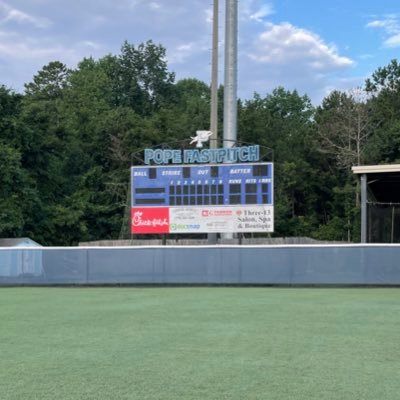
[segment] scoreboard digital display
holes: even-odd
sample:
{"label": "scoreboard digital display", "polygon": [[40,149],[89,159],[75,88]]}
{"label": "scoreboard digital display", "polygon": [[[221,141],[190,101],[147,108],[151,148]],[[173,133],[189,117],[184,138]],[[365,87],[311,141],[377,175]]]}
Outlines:
{"label": "scoreboard digital display", "polygon": [[143,166],[131,167],[132,193],[131,201],[132,207],[132,233],[189,233],[228,232],[273,232],[273,163],[268,163],[240,164]]}

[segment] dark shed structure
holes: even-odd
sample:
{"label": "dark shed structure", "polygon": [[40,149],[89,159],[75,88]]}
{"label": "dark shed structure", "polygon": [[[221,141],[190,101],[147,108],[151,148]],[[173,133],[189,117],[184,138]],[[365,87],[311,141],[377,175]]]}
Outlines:
{"label": "dark shed structure", "polygon": [[356,166],[352,167],[353,173],[360,176],[361,188],[361,242],[382,243],[400,243],[400,164],[393,164],[391,165],[378,165]]}

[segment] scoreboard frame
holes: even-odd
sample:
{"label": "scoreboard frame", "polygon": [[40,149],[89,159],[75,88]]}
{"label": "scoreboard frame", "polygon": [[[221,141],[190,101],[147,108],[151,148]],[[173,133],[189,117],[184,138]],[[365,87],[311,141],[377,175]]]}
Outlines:
{"label": "scoreboard frame", "polygon": [[196,164],[131,166],[131,234],[175,233],[192,233],[229,232],[233,233],[246,232],[273,232],[274,226],[273,220],[274,212],[274,166],[272,162],[248,163]]}

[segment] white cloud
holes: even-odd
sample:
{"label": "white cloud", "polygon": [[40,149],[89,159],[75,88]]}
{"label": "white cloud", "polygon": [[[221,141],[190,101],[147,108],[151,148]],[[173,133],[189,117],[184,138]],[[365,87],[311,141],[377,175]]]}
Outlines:
{"label": "white cloud", "polygon": [[58,60],[71,66],[77,63],[91,52],[97,52],[101,50],[100,44],[89,40],[78,41],[69,46],[64,44],[60,44],[54,39],[50,38],[46,40],[42,39],[27,38],[16,34],[11,34],[0,32],[0,36],[2,39],[0,43],[0,60],[8,62],[24,60],[29,62],[33,62],[36,65],[44,66],[51,61]]}
{"label": "white cloud", "polygon": [[316,70],[330,70],[344,68],[353,65],[353,60],[339,55],[336,48],[332,45],[328,45],[317,35],[304,29],[296,27],[288,23],[284,23],[276,25],[269,23],[265,25],[267,29],[258,36],[254,49],[249,55],[251,59],[258,62],[267,64],[278,65],[295,63],[297,67],[301,65],[310,67]]}
{"label": "white cloud", "polygon": [[[340,55],[339,50],[332,44],[328,44],[317,34],[286,22],[278,24],[267,23],[263,27],[263,31],[259,32],[252,43],[248,43],[248,47],[239,54],[239,85],[241,97],[248,97],[250,93],[257,92],[263,95],[271,92],[275,87],[282,86],[288,90],[297,90],[302,94],[308,94],[317,105],[333,86],[340,90],[344,87],[347,89],[346,83],[341,81],[340,75],[355,65],[355,61],[347,57]],[[245,95],[243,89],[247,89]]]}
{"label": "white cloud", "polygon": [[187,43],[189,44],[184,44],[177,47],[177,50],[180,51],[191,51],[193,47],[193,43]]}
{"label": "white cloud", "polygon": [[149,8],[153,10],[158,10],[162,7],[161,6],[160,4],[155,2],[151,2],[150,4],[149,2]]}
{"label": "white cloud", "polygon": [[382,28],[388,34],[393,34],[399,31],[399,22],[397,17],[393,15],[391,15],[383,19],[379,19],[371,21],[365,25],[368,28]]}
{"label": "white cloud", "polygon": [[362,54],[357,57],[361,60],[366,60],[374,58],[374,55],[370,54]]}
{"label": "white cloud", "polygon": [[392,48],[400,46],[400,16],[396,14],[389,14],[380,19],[376,19],[367,23],[366,26],[368,28],[372,28],[384,30],[383,31],[385,39],[383,43],[384,47]]}
{"label": "white cloud", "polygon": [[86,26],[88,28],[93,30],[94,29],[100,28],[109,22],[108,18],[104,17],[106,16],[96,15],[90,15],[85,18]]}
{"label": "white cloud", "polygon": [[8,22],[27,23],[31,24],[39,28],[45,28],[51,25],[51,22],[47,18],[37,17],[28,14],[22,11],[17,9],[10,6],[4,1],[0,1],[0,23],[4,24]]}
{"label": "white cloud", "polygon": [[205,10],[206,16],[206,22],[208,23],[212,23],[213,19],[213,9],[211,8],[209,8]]}
{"label": "white cloud", "polygon": [[400,33],[397,34],[392,36],[386,40],[385,39],[384,45],[387,47],[399,47],[400,45]]}
{"label": "white cloud", "polygon": [[[196,42],[195,41],[191,42],[184,43],[178,44],[168,50],[167,55],[168,61],[171,66],[175,67],[179,64],[186,63],[192,57],[200,58],[202,53],[203,54],[209,49],[208,44],[204,40],[200,40]],[[202,64],[209,65],[209,61]],[[194,66],[194,71],[196,68],[196,63]]]}
{"label": "white cloud", "polygon": [[274,12],[273,6],[271,2],[266,2],[263,0],[243,0],[239,2],[239,17],[243,20],[248,20],[260,22],[264,21],[266,17],[273,14]]}
{"label": "white cloud", "polygon": [[258,22],[262,22],[266,17],[272,14],[273,14],[273,8],[271,4],[268,4],[264,5],[259,9],[257,11],[250,15],[250,19],[254,20]]}
{"label": "white cloud", "polygon": [[195,43],[191,42],[190,43],[180,44],[175,47],[168,52],[168,60],[170,64],[180,64],[185,62],[187,58],[191,56],[194,50]]}
{"label": "white cloud", "polygon": [[379,20],[375,20],[368,23],[367,23],[366,27],[371,28],[383,28],[387,27],[387,23],[384,22],[386,21]]}
{"label": "white cloud", "polygon": [[[124,40],[135,45],[150,40],[165,47],[170,71],[176,72],[177,79],[193,77],[208,83],[211,75],[211,46],[212,1],[196,0],[84,0],[0,0],[0,64],[2,83],[18,89],[31,80],[33,75],[50,61],[58,60],[73,68],[84,57],[92,56],[97,58],[109,53],[117,55]],[[243,99],[249,98],[256,91],[264,96],[278,86],[282,86],[289,90],[298,89],[300,93],[307,93],[316,104],[332,87],[341,89],[350,83],[343,79],[355,62],[346,56],[350,51],[327,43],[322,36],[288,23],[266,24],[274,14],[274,20],[282,21],[282,15],[276,14],[285,7],[274,8],[274,0],[239,0],[239,38],[238,95]],[[220,51],[219,82],[223,83],[223,52],[225,2],[220,0]],[[385,18],[370,17],[371,23],[370,29],[393,29],[382,22]],[[54,22],[45,30],[36,28],[45,26],[50,20]],[[388,40],[394,33],[383,38]]]}
{"label": "white cloud", "polygon": [[7,38],[12,36],[16,36],[17,34],[18,33],[14,32],[7,30],[9,31],[0,31],[0,37]]}
{"label": "white cloud", "polygon": [[144,3],[146,1],[144,0],[129,0],[129,2],[128,2],[130,7],[133,8],[134,8],[139,5]]}
{"label": "white cloud", "polygon": [[43,38],[27,37],[16,32],[8,32],[0,31],[0,68],[2,79],[7,78],[0,83],[18,91],[22,91],[24,84],[30,82],[33,76],[45,65],[52,61],[58,60],[70,67],[75,67],[80,60],[91,55],[98,57],[101,51],[100,45],[95,42],[87,40],[74,42],[69,44],[59,42],[58,38],[49,37]]}
{"label": "white cloud", "polygon": [[99,50],[101,47],[98,43],[88,40],[80,42],[81,45],[88,48],[95,50]]}
{"label": "white cloud", "polygon": [[30,41],[16,41],[4,42],[4,41],[0,43],[0,57],[4,57],[4,56],[19,60],[36,59],[46,59],[59,56],[61,54],[65,54],[66,49],[61,46],[40,47],[37,43],[34,43]]}

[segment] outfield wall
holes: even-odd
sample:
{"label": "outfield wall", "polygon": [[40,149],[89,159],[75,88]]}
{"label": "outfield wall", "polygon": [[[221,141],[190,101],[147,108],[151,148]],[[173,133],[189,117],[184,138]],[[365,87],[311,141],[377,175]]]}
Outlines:
{"label": "outfield wall", "polygon": [[80,284],[85,285],[108,284],[153,284],[252,285],[400,285],[400,245],[294,245],[272,246],[177,246],[125,247],[113,247],[13,248],[0,248],[0,285],[25,285]]}

